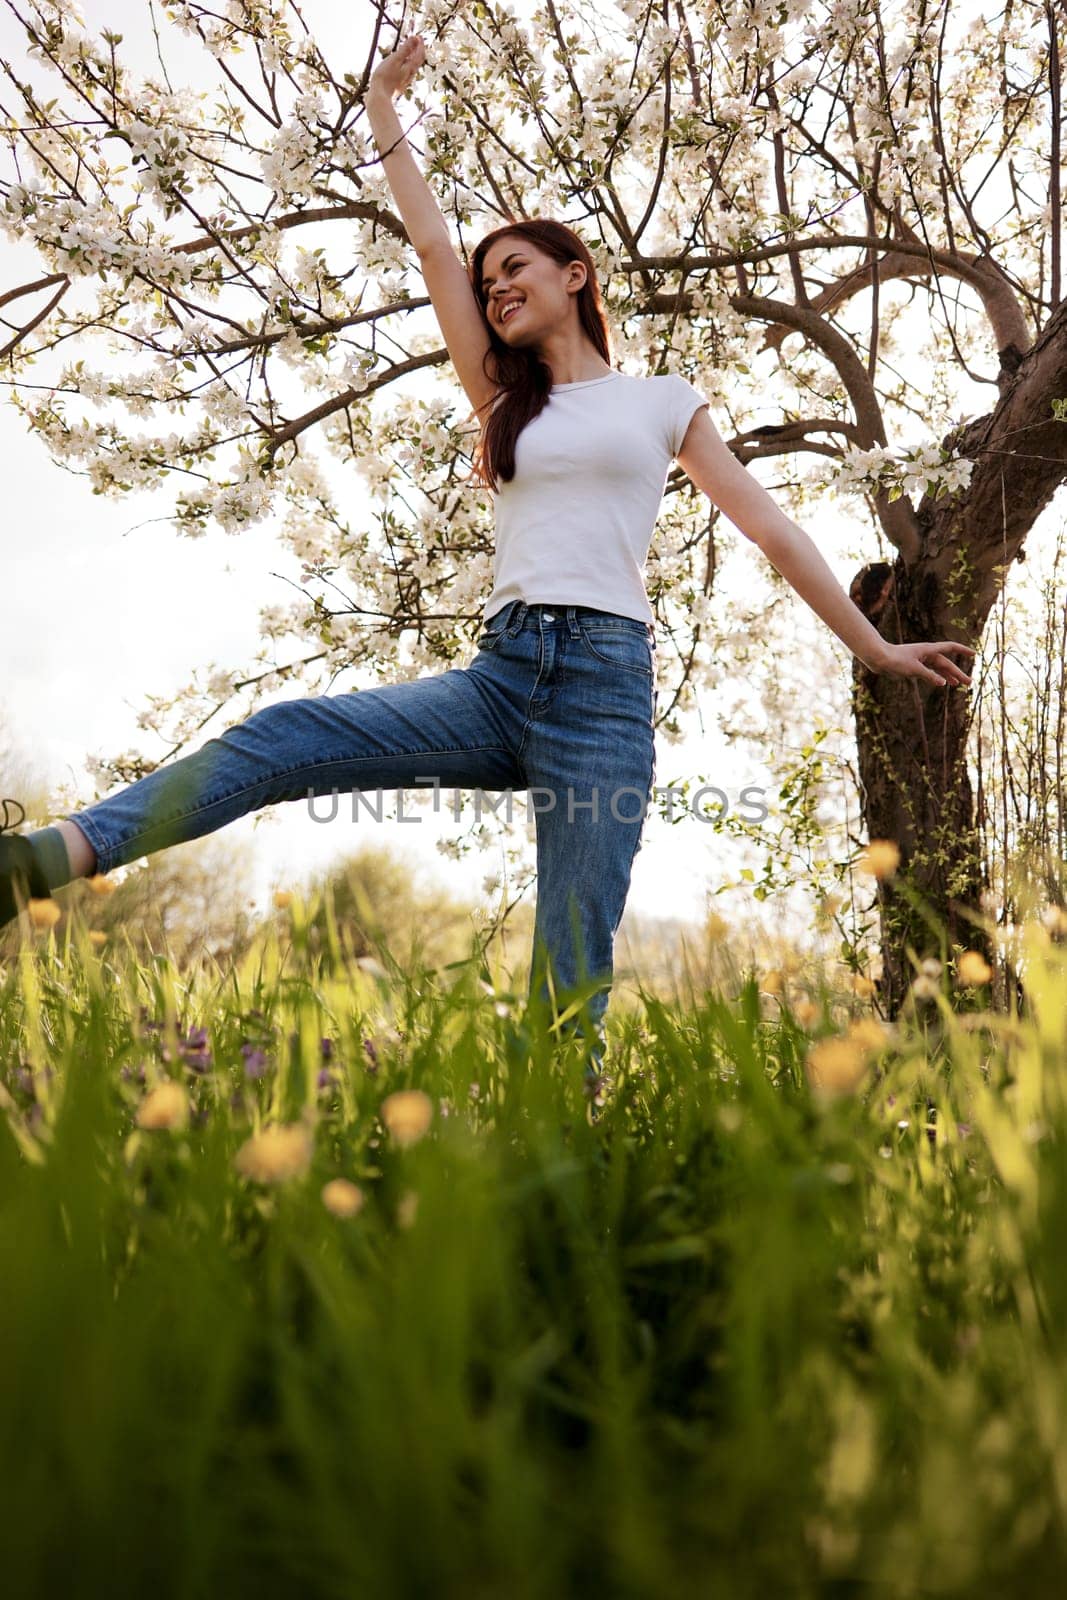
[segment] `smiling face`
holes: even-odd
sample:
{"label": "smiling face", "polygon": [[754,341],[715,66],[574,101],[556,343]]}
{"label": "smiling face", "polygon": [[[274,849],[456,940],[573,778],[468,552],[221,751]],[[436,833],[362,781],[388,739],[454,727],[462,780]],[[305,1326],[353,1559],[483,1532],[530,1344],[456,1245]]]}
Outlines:
{"label": "smiling face", "polygon": [[543,338],[577,315],[577,296],[586,281],[586,268],[579,260],[562,264],[520,235],[506,235],[493,242],[485,256],[482,268],[482,292],[487,320],[496,336],[511,347],[536,347]]}

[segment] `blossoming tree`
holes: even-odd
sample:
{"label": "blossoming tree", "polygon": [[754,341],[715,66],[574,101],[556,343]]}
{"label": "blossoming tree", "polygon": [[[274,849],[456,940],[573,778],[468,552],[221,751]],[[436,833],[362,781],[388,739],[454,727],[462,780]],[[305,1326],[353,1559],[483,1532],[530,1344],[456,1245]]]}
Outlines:
{"label": "blossoming tree", "polygon": [[[415,26],[429,43],[429,63],[400,109],[462,251],[507,216],[554,215],[581,229],[598,262],[619,365],[632,372],[681,371],[708,393],[742,462],[788,458],[792,507],[841,493],[866,510],[883,554],[855,575],[852,597],[890,639],[979,639],[1010,564],[1067,470],[1067,310],[1062,296],[1061,12],[1054,0],[1021,0],[990,21],[959,0],[601,0],[585,8],[535,0],[518,10],[480,0],[410,0],[400,17],[384,0],[363,0],[343,48],[289,0],[143,0],[155,58],[112,31],[86,25],[68,0],[4,0],[27,40],[28,65],[5,62],[9,149],[1,212],[9,232],[34,246],[43,268],[0,298],[8,373],[18,405],[52,454],[106,494],[171,484],[176,527],[192,538],[212,519],[235,533],[273,512],[304,570],[297,598],[262,613],[263,653],[244,674],[218,669],[142,713],[179,750],[216,714],[242,711],[283,679],[321,693],[344,666],[361,665],[391,679],[442,669],[466,650],[491,579],[492,504],[468,478],[474,424],[440,338],[368,131],[361,99],[377,56]],[[853,699],[865,830],[900,843],[903,871],[958,932],[981,887],[966,759],[969,695],[871,675],[856,661]],[[646,576],[663,637],[660,734],[671,739],[698,691],[718,684],[726,640],[712,583],[726,534],[676,469]],[[890,883],[880,888],[890,1003],[906,982],[903,943],[926,939]],[[987,387],[989,408],[969,418],[956,409],[963,379]],[[365,485],[373,515],[355,522],[345,504],[353,471]],[[141,757],[98,765],[110,781],[140,775]]]}

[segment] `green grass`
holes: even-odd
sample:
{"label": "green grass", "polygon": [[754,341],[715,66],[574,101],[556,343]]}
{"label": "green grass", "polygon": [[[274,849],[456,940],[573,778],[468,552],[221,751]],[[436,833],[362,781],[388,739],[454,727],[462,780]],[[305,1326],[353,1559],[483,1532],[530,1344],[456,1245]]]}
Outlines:
{"label": "green grass", "polygon": [[[515,995],[488,996],[470,968],[410,975],[324,968],[308,950],[298,903],[290,933],[272,933],[235,969],[192,975],[91,947],[80,923],[30,942],[0,974],[0,1528],[5,1591],[11,1595],[396,1597],[998,1596],[1059,1594],[1067,1568],[1067,1469],[1064,1239],[1067,1234],[1067,959],[1035,926],[1025,969],[1033,1016],[997,1021],[942,997],[900,1024],[850,1093],[819,1092],[804,1067],[813,1038],[841,1032],[835,995],[806,1030],[749,979],[734,995],[707,992],[610,1014],[611,1048],[600,1106],[578,1047],[556,1045]],[[275,1183],[242,1177],[238,1153],[268,1123],[303,1126],[314,1136],[308,1170]],[[185,1085],[192,1113],[187,1127],[138,1127],[144,1095],[163,1078]],[[388,1095],[412,1088],[431,1100],[430,1131],[406,1146],[382,1122]],[[363,1206],[343,1217],[324,1204],[323,1186],[341,1177],[360,1189]]]}

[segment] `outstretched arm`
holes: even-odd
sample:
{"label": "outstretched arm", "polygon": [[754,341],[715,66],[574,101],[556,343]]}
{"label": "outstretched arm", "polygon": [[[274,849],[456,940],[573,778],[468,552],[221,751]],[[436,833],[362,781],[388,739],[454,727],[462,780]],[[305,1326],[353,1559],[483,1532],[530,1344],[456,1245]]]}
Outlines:
{"label": "outstretched arm", "polygon": [[761,551],[811,608],[871,671],[902,677],[917,677],[937,685],[970,683],[970,678],[951,656],[974,657],[974,649],[958,641],[894,644],[884,639],[843,590],[812,539],[782,511],[775,501],[729,450],[705,407],[695,414],[676,459],[689,477]]}
{"label": "outstretched arm", "polygon": [[411,244],[419,257],[420,269],[455,370],[476,412],[486,407],[497,390],[485,375],[485,357],[490,347],[489,331],[467,272],[451,241],[448,225],[427,182],[415,162],[393,103],[393,97],[407,88],[427,57],[420,36],[411,35],[376,67],[365,97],[366,111],[389,184]]}

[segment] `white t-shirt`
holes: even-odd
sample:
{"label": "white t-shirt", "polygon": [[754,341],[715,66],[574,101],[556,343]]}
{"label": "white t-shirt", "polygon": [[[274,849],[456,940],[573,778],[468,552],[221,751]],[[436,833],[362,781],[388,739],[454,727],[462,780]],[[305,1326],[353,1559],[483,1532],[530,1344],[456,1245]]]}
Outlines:
{"label": "white t-shirt", "polygon": [[679,451],[694,413],[708,402],[690,382],[677,374],[641,378],[615,372],[600,378],[553,386],[543,411],[524,427],[516,442],[516,471],[511,483],[502,483],[494,499],[496,534],[494,585],[483,613],[486,621],[510,601],[587,606],[650,622],[654,621],[643,581],[648,552],[671,461]]}

